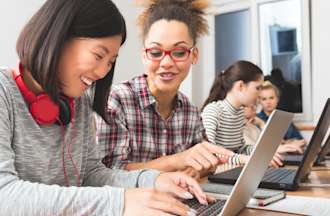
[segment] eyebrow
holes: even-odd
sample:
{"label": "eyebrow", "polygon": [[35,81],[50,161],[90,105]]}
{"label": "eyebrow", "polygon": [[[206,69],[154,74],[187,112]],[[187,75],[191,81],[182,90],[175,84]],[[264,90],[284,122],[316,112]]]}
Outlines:
{"label": "eyebrow", "polygon": [[[184,41],[178,41],[180,42],[176,42],[173,46],[176,46],[182,44],[190,45],[186,42]],[[162,44],[157,42],[151,42],[151,44],[155,44],[159,46],[162,46]]]}
{"label": "eyebrow", "polygon": [[105,52],[107,53],[105,54],[109,54],[110,52],[108,48],[102,45],[97,45],[97,48],[99,48],[103,50]]}
{"label": "eyebrow", "polygon": [[[99,48],[103,50],[105,52],[107,53],[105,54],[109,54],[110,52],[108,48],[102,45],[97,45],[97,48]],[[113,56],[111,57],[113,58],[117,58],[118,56],[118,54],[117,54]]]}

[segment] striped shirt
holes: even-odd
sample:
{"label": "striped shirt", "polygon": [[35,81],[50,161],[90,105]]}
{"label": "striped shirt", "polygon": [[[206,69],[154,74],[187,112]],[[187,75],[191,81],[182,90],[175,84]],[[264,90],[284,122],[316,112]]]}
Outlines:
{"label": "striped shirt", "polygon": [[241,153],[250,155],[253,149],[253,146],[246,145],[244,140],[243,133],[244,126],[245,124],[244,109],[237,109],[230,104],[228,100],[224,99],[226,100],[213,102],[207,105],[204,109],[202,113],[203,124],[205,128],[208,139],[212,144],[220,145],[237,153],[231,158],[230,163],[239,164],[239,154]]}
{"label": "striped shirt", "polygon": [[109,97],[108,104],[107,119],[109,119],[109,124],[105,123],[101,118],[97,118],[97,135],[98,143],[101,148],[101,152],[107,155],[102,161],[107,167],[124,168],[128,163],[145,162],[156,159],[163,156],[181,152],[206,139],[206,135],[202,123],[198,108],[192,105],[186,96],[178,92],[173,110],[169,118],[164,121],[156,109],[156,99],[151,93],[146,80],[147,75],[141,75],[131,80],[114,86]]}

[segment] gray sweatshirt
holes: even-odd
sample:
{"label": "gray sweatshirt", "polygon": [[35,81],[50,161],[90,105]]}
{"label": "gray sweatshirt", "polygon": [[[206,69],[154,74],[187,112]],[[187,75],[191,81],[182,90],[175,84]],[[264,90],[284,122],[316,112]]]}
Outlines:
{"label": "gray sweatshirt", "polygon": [[124,188],[137,187],[152,187],[159,172],[152,170],[142,170],[129,172],[120,170],[112,170],[105,167],[101,162],[102,155],[97,154],[92,119],[91,99],[86,95],[75,100],[75,113],[73,122],[63,128],[55,124],[46,126],[37,124],[32,117],[25,101],[12,77],[11,71],[7,69],[0,69],[0,214],[8,216],[13,215],[35,216],[44,215],[122,215],[124,207]]}

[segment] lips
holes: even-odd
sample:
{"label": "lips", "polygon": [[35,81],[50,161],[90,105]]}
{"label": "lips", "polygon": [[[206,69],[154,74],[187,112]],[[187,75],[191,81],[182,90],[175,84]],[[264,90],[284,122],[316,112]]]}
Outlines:
{"label": "lips", "polygon": [[83,83],[88,86],[91,86],[92,85],[94,81],[93,80],[83,76],[80,77],[80,78]]}
{"label": "lips", "polygon": [[174,79],[175,77],[175,73],[167,72],[163,72],[165,73],[161,73],[159,74],[161,79],[165,81],[169,81]]}

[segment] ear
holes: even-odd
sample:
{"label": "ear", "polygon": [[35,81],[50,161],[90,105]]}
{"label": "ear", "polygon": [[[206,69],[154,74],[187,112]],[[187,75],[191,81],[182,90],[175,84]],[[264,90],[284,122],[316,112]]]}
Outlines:
{"label": "ear", "polygon": [[235,82],[233,86],[234,89],[240,92],[241,92],[246,88],[246,84],[241,80],[239,80]]}
{"label": "ear", "polygon": [[146,65],[148,61],[144,47],[141,51],[141,56],[143,64]]}
{"label": "ear", "polygon": [[197,63],[199,58],[199,51],[197,47],[195,47],[192,51],[192,63],[193,65]]}

